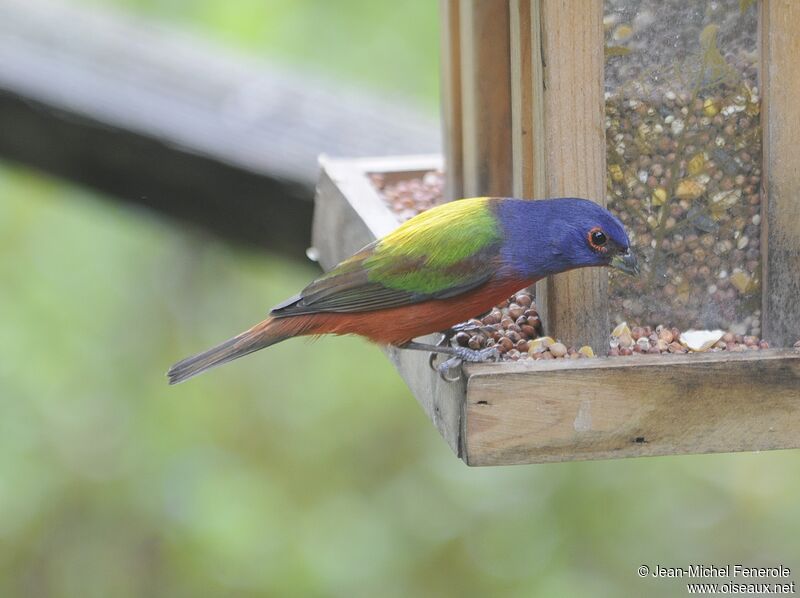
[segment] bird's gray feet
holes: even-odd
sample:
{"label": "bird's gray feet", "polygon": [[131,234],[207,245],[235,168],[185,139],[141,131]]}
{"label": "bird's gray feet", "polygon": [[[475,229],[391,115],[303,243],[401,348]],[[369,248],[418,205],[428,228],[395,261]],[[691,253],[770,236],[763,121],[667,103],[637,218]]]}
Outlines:
{"label": "bird's gray feet", "polygon": [[[463,364],[463,360],[459,357],[453,356],[435,367],[435,371],[437,371],[441,379],[447,382],[456,382],[461,379],[462,373],[461,368]],[[454,376],[449,375],[451,371],[455,372]],[[435,359],[436,354],[432,354],[432,359]],[[431,365],[433,368],[433,364],[431,361]]]}
{"label": "bird's gray feet", "polygon": [[499,352],[495,347],[491,347],[479,350],[475,350],[463,347],[454,347],[455,351],[455,356],[459,357],[462,361],[473,363],[479,363],[489,361],[496,361],[499,357]]}
{"label": "bird's gray feet", "polygon": [[449,355],[449,359],[434,368],[444,380],[452,382],[458,380],[461,376],[451,377],[446,375],[452,370],[458,367],[464,362],[468,362],[477,363],[486,361],[495,360],[499,357],[499,352],[493,347],[479,350],[475,350],[464,347],[450,345],[445,335],[444,340],[446,344],[441,341],[436,345],[425,344],[411,341],[399,346],[401,349],[422,350],[432,353],[432,358],[429,358],[429,364],[433,369],[436,356],[440,354]]}
{"label": "bird's gray feet", "polygon": [[[462,347],[452,347],[455,351],[449,359],[436,366],[436,370],[441,378],[448,382],[454,382],[459,380],[462,374],[461,367],[464,362],[473,363],[480,363],[490,361],[496,361],[499,357],[499,352],[493,347],[480,350],[474,350]],[[437,354],[432,354],[434,360]],[[451,375],[454,371],[456,375]]]}
{"label": "bird's gray feet", "polygon": [[[450,347],[452,338],[456,335],[457,331],[452,328],[441,332],[442,336],[435,346],[436,348],[445,347]],[[428,364],[433,371],[438,371],[438,367],[435,363],[440,353],[439,351],[432,351],[429,353]]]}
{"label": "bird's gray feet", "polygon": [[[441,336],[440,340],[436,343],[435,347],[450,347],[453,339],[459,332],[471,332],[481,330],[481,326],[476,325],[474,320],[461,323],[440,332]],[[439,366],[435,365],[438,355],[443,352],[438,350],[430,352],[428,364],[431,369],[437,372]]]}

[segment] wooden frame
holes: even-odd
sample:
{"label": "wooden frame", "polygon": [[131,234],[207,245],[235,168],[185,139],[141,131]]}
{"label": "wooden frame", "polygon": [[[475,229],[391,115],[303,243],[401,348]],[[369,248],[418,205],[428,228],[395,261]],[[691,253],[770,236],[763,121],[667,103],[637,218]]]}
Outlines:
{"label": "wooden frame", "polygon": [[[539,361],[465,365],[463,380],[446,384],[428,366],[426,353],[388,349],[388,355],[422,407],[450,447],[469,465],[496,465],[674,454],[763,450],[800,447],[800,350],[764,350],[741,353],[717,353]],[[442,166],[437,156],[414,157],[355,160],[322,159],[322,173],[317,193],[313,239],[322,266],[327,270],[368,243],[392,230],[399,223],[368,179],[370,173],[384,173],[387,179],[405,179]]]}
{"label": "wooden frame", "polygon": [[460,99],[462,153],[460,157],[463,179],[461,183],[462,197],[485,195],[506,196],[512,194],[511,124],[509,30],[509,0],[460,0],[458,7],[461,94]]}
{"label": "wooden frame", "polygon": [[[462,117],[462,103],[460,25],[460,0],[440,0],[440,91],[442,111],[443,151],[446,156],[463,156]],[[463,160],[459,158],[452,161],[446,173],[445,200],[449,201],[464,197],[463,186]]]}
{"label": "wooden frame", "polygon": [[[425,355],[389,350],[390,357],[431,420],[454,451],[469,465],[493,465],[654,455],[800,448],[800,350],[769,349],[756,351],[517,362],[465,365],[463,380],[447,385],[427,365]],[[570,2],[551,0],[471,1],[442,0],[444,115],[448,196],[493,194],[538,197],[578,194],[605,203],[605,169],[602,1]],[[800,154],[793,149],[800,134],[800,73],[794,60],[800,53],[800,5],[789,0],[762,0],[760,8],[762,122],[764,132],[765,212],[761,239],[764,264],[763,336],[775,346],[789,346],[800,334]],[[367,179],[371,172],[402,179],[442,166],[436,156],[364,161],[323,160],[313,238],[326,269],[397,225],[397,221]],[[537,305],[549,333],[575,345],[589,339],[597,354],[604,354],[608,341],[606,274],[598,268],[558,275],[537,286]]]}
{"label": "wooden frame", "polygon": [[[169,34],[53,2],[13,0],[0,8],[0,47],[8,57],[0,65],[0,154],[203,224],[234,238],[300,255],[308,239],[298,232],[310,217],[308,155],[268,142],[293,125],[283,110],[274,118],[252,118],[252,112],[219,111],[220,94],[261,109],[279,86],[283,98],[297,99],[305,87],[292,79],[206,51]],[[748,352],[466,365],[461,381],[446,384],[427,365],[427,354],[389,349],[388,355],[448,445],[470,466],[637,456],[800,447],[800,351],[774,349]],[[485,194],[530,196],[579,195],[605,201],[602,0],[441,0],[443,108],[449,198]],[[764,0],[760,3],[765,200],[761,239],[764,262],[763,335],[775,345],[790,345],[800,334],[800,154],[794,150],[800,134],[800,73],[795,63],[800,50],[800,5],[791,0]],[[369,172],[403,179],[443,165],[439,156],[358,160],[322,159],[312,238],[326,269],[398,224],[368,179]],[[340,153],[384,150],[387,138],[399,146],[436,143],[435,129],[405,111],[339,94],[338,89],[319,92],[328,102],[299,102],[307,109],[295,121],[324,119],[329,125],[308,147]],[[604,273],[586,270],[557,276],[537,286],[538,307],[551,333],[572,344],[589,340],[599,355],[606,346],[608,330]],[[264,222],[284,223],[264,236]],[[92,58],[99,55],[110,59],[104,67]],[[359,146],[338,144],[356,138]],[[193,69],[199,62],[216,68]],[[171,74],[188,72],[186,81]]]}
{"label": "wooden frame", "polygon": [[[512,195],[531,198],[579,195],[605,205],[605,140],[604,133],[602,0],[566,3],[559,0],[522,0],[482,2],[465,1],[459,2],[460,15],[455,15],[453,2],[443,2],[449,18],[443,24],[443,37],[449,36],[450,23],[460,22],[460,43],[461,105],[455,105],[456,93],[448,90],[444,107],[446,124],[455,121],[447,112],[461,113],[462,130],[454,132],[450,123],[445,131],[446,147],[454,147],[461,138],[464,151],[446,154],[447,172],[463,173],[460,188],[465,195]],[[597,270],[579,270],[537,283],[538,306],[549,333],[571,344],[590,344],[597,353],[605,352],[608,330],[607,275]],[[451,55],[444,68],[457,64]]]}
{"label": "wooden frame", "polygon": [[[534,198],[575,195],[606,203],[603,74],[603,1],[511,0],[507,3],[443,0],[443,38],[449,39],[442,81],[448,82],[444,105],[447,184],[455,187],[446,196],[495,194]],[[796,58],[800,53],[800,5],[790,0],[763,0],[759,3],[763,145],[764,214],[762,219],[761,250],[763,265],[763,336],[775,345],[788,346],[800,336],[800,156],[795,148],[800,134],[800,74]],[[608,327],[607,276],[600,270],[580,270],[537,283],[537,303],[548,333],[574,345],[588,343],[598,352],[604,351]],[[503,129],[510,108],[510,137]],[[508,48],[499,30],[507,26]],[[458,24],[457,44],[450,34]],[[474,85],[475,79],[486,83],[485,87]]]}
{"label": "wooden frame", "polygon": [[[603,0],[564,2],[560,0],[511,0],[507,3],[442,0],[442,38],[449,40],[443,62],[445,141],[449,196],[496,194],[533,198],[576,195],[606,203],[603,77]],[[762,121],[764,136],[765,215],[762,219],[763,293],[763,336],[778,346],[792,344],[800,334],[800,253],[800,156],[795,148],[800,132],[800,72],[795,61],[800,52],[800,6],[790,0],[761,0],[760,9]],[[590,344],[597,352],[604,351],[608,327],[607,278],[602,271],[581,270],[537,283],[538,306],[549,333],[573,344]],[[501,41],[503,27],[507,27],[508,46]],[[510,129],[504,129],[510,106]]]}
{"label": "wooden frame", "polygon": [[762,119],[763,141],[763,195],[766,199],[766,213],[762,216],[763,310],[763,335],[777,345],[788,345],[800,338],[800,153],[796,150],[800,135],[800,69],[797,59],[800,54],[800,4],[791,0],[762,0],[760,4]]}

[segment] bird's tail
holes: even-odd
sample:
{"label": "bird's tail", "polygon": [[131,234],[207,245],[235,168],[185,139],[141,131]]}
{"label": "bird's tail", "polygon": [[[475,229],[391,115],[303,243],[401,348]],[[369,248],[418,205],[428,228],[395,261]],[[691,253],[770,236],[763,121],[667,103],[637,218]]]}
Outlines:
{"label": "bird's tail", "polygon": [[168,370],[167,375],[170,384],[177,384],[205,371],[272,345],[294,336],[292,332],[287,330],[285,319],[267,318],[267,319],[236,336],[206,351],[187,358],[175,364]]}

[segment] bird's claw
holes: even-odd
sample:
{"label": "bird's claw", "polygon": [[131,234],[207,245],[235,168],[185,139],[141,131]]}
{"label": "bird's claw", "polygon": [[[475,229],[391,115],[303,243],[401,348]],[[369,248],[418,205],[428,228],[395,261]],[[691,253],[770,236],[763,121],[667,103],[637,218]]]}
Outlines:
{"label": "bird's claw", "polygon": [[[455,382],[461,379],[462,375],[461,367],[464,361],[458,356],[454,356],[441,363],[436,369],[441,379],[448,383]],[[449,377],[448,375],[452,369],[457,371],[457,375],[453,377]]]}
{"label": "bird's claw", "polygon": [[[441,333],[442,335],[441,339],[437,342],[435,346],[440,347],[448,346],[451,340],[455,334],[455,330],[449,329]],[[438,366],[435,365],[439,353],[431,351],[429,357],[428,364],[431,370],[438,371]]]}
{"label": "bird's claw", "polygon": [[[457,382],[462,376],[461,367],[464,362],[475,363],[479,363],[489,361],[496,361],[499,357],[499,353],[497,349],[493,347],[480,350],[475,350],[462,347],[456,347],[454,355],[436,367],[436,370],[441,378],[447,382]],[[454,377],[447,376],[454,369],[458,369],[458,375]],[[431,359],[430,363],[433,368],[434,359]]]}

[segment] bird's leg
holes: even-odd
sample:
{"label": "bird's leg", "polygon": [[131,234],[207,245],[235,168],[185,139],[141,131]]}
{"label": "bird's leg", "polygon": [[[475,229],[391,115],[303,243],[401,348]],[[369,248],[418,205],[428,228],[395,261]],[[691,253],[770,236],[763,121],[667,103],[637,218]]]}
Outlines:
{"label": "bird's leg", "polygon": [[447,376],[450,369],[460,367],[463,362],[469,362],[478,363],[496,359],[499,355],[497,350],[493,347],[480,350],[475,350],[459,346],[455,347],[448,345],[434,345],[410,341],[397,347],[402,349],[419,350],[442,354],[452,356],[436,368],[440,375],[445,381],[452,382],[458,380],[460,375],[453,378]]}
{"label": "bird's leg", "polygon": [[[428,362],[430,368],[442,374],[442,368],[446,369],[460,364],[464,359],[447,351],[441,351],[440,348],[445,347],[450,347],[452,339],[460,332],[466,332],[481,331],[485,329],[489,329],[493,330],[494,326],[475,325],[474,320],[462,322],[444,330],[440,331],[441,337],[435,346],[436,350],[430,350]],[[438,355],[443,353],[453,355],[451,358],[444,363],[438,366],[434,365]],[[484,351],[484,353],[496,356],[496,352],[488,351]],[[479,319],[492,312],[491,310],[480,316]],[[481,353],[479,352],[473,350],[473,353]],[[417,346],[421,343],[413,343]],[[406,345],[402,348],[408,348]],[[465,361],[471,361],[469,358]],[[457,378],[450,381],[458,380]]]}
{"label": "bird's leg", "polygon": [[[454,336],[460,331],[459,328],[462,325],[458,325],[439,332],[442,336],[436,344],[436,347],[446,347],[451,346],[451,342]],[[436,351],[431,351],[429,355],[428,364],[431,369],[437,372],[439,367],[435,366],[435,362],[440,352]]]}
{"label": "bird's leg", "polygon": [[[468,322],[462,322],[440,332],[442,336],[440,340],[436,344],[437,347],[446,346],[450,346],[452,339],[460,332],[465,332],[469,331],[482,330],[484,326],[477,326]],[[433,371],[438,371],[438,367],[434,365],[437,357],[440,352],[436,352],[432,351],[429,356],[429,366]]]}

